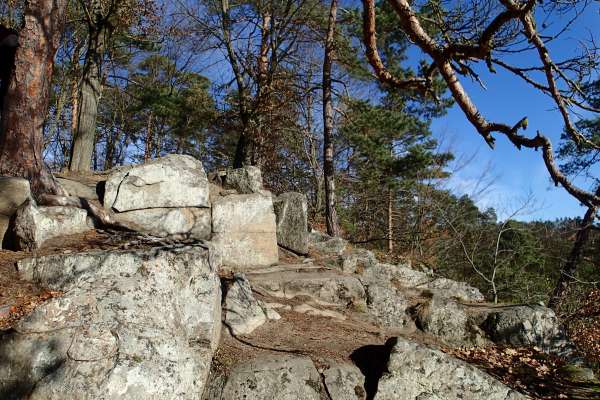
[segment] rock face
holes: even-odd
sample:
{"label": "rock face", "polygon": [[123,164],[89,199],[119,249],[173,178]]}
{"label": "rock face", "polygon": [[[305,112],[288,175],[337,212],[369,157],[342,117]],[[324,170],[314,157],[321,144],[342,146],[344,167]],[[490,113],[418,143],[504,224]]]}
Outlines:
{"label": "rock face", "polygon": [[407,312],[411,304],[408,298],[402,293],[391,285],[386,285],[383,283],[377,283],[373,282],[366,286],[368,311],[372,314],[381,325],[390,328],[411,331],[415,329],[415,325],[412,319]]}
{"label": "rock face", "polygon": [[311,298],[317,303],[330,306],[351,307],[364,310],[366,306],[366,295],[363,287],[358,279],[352,276],[344,275],[326,271],[316,272],[309,270],[307,271],[290,271],[266,273],[248,274],[248,278],[253,285],[262,289],[272,296],[282,298],[293,298],[299,296],[306,296]]}
{"label": "rock face", "polygon": [[341,255],[347,247],[348,243],[344,239],[337,237],[331,237],[323,233],[312,230],[309,235],[309,249],[326,255]]}
{"label": "rock face", "polygon": [[278,244],[299,254],[308,254],[308,210],[307,199],[305,195],[300,193],[288,192],[277,196],[273,201],[274,208],[276,216],[277,230],[277,238]]}
{"label": "rock face", "polygon": [[214,400],[229,400],[250,399],[273,400],[321,400],[325,394],[323,388],[320,376],[310,358],[285,355],[265,356],[238,365],[229,373],[221,393],[210,398]]}
{"label": "rock face", "polygon": [[160,237],[166,237],[176,235],[183,235],[188,236],[194,239],[210,239],[211,235],[211,210],[207,208],[198,208],[190,207],[188,208],[155,208],[122,212],[113,214],[115,221],[124,226],[134,231],[141,232]]}
{"label": "rock face", "polygon": [[375,400],[395,400],[400,399],[413,400],[477,400],[481,399],[498,400],[519,400],[529,398],[514,391],[484,372],[460,360],[453,358],[438,350],[434,350],[419,344],[398,338],[390,356],[388,371],[380,380]]}
{"label": "rock face", "polygon": [[244,274],[236,273],[231,284],[228,288],[224,306],[225,316],[224,322],[230,328],[232,333],[237,336],[250,334],[257,328],[264,324],[269,319],[278,319],[279,315],[273,310],[268,309],[264,303],[256,299],[253,294],[249,283]]}
{"label": "rock face", "polygon": [[489,335],[494,342],[514,345],[515,346],[537,346],[546,351],[560,350],[559,348],[567,345],[564,341],[564,336],[557,318],[555,314],[551,309],[537,305],[522,305],[518,306],[505,306],[494,311],[489,314],[482,327]]}
{"label": "rock face", "polygon": [[90,200],[99,200],[97,192],[95,187],[92,187],[72,179],[57,177],[59,178],[55,178],[62,188],[66,191],[69,196],[73,196],[83,198]]}
{"label": "rock face", "polygon": [[342,271],[346,273],[361,273],[366,270],[375,266],[378,262],[375,256],[371,251],[363,249],[356,248],[342,254],[339,261]]}
{"label": "rock face", "polygon": [[202,392],[210,367],[213,351],[218,343],[220,328],[220,285],[216,271],[209,264],[207,251],[198,246],[178,249],[152,249],[143,251],[109,252],[99,251],[69,255],[60,255],[29,259],[19,262],[18,268],[24,278],[65,293],[39,306],[33,313],[18,323],[15,333],[6,334],[0,344],[0,399],[28,398],[34,400],[75,399],[197,399]]}
{"label": "rock face", "polygon": [[263,189],[263,184],[261,171],[258,167],[252,166],[246,166],[241,168],[228,170],[226,174],[224,184],[227,189],[233,189],[242,194],[260,193]]}
{"label": "rock face", "polygon": [[483,332],[478,328],[473,319],[468,314],[465,308],[452,299],[442,297],[438,295],[434,295],[433,297],[419,307],[417,313],[417,323],[423,331],[439,338],[447,344],[454,346],[480,346],[486,344]]}
{"label": "rock face", "polygon": [[365,378],[357,367],[352,364],[332,363],[329,368],[325,369],[322,374],[324,383],[330,396],[331,400],[366,400],[366,394],[364,387],[365,383]]}
{"label": "rock face", "polygon": [[242,269],[250,269],[261,266],[271,265],[278,262],[278,253],[275,217],[271,198],[258,194],[247,194],[243,195],[231,195],[217,198],[213,204],[212,215],[213,242],[221,254],[223,264],[232,267]]}
{"label": "rock face", "polygon": [[152,208],[199,207],[209,207],[209,191],[207,178],[201,162],[189,156],[181,155],[170,155],[147,162],[144,164],[122,169],[111,174],[106,183],[104,199],[104,207],[119,212]]}
{"label": "rock face", "polygon": [[30,198],[31,194],[29,181],[21,178],[5,177],[0,177],[0,246],[9,227],[10,218],[25,201]]}
{"label": "rock face", "polygon": [[87,211],[79,208],[58,206],[56,207],[37,207],[33,200],[29,200],[17,211],[15,219],[15,235],[17,239],[17,245],[23,249],[36,249],[42,247],[47,240],[62,236],[83,233],[93,228],[93,222],[88,218]]}

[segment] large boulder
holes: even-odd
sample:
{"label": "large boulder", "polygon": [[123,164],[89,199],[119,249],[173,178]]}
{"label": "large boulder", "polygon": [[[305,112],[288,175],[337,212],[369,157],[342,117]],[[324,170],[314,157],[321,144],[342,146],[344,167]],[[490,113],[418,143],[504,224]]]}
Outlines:
{"label": "large boulder", "polygon": [[373,253],[369,250],[358,248],[353,248],[340,255],[339,260],[339,265],[342,271],[346,273],[360,273],[378,264],[378,261]]}
{"label": "large boulder", "polygon": [[408,288],[413,288],[450,298],[456,298],[462,301],[471,302],[481,302],[485,299],[479,290],[463,282],[459,282],[434,275],[432,272],[424,272],[413,269],[406,265],[394,265],[382,263],[378,263],[362,270],[356,272],[361,275],[362,282],[392,282],[397,286]]}
{"label": "large boulder", "polygon": [[62,206],[38,207],[33,200],[29,200],[17,211],[14,224],[14,233],[16,237],[18,247],[24,249],[36,249],[42,247],[47,240],[63,236],[83,233],[93,228],[93,224],[91,218],[89,218],[86,210],[79,208]]}
{"label": "large boulder", "polygon": [[121,225],[134,231],[160,237],[165,237],[177,235],[184,235],[194,239],[210,239],[211,235],[211,210],[207,208],[198,208],[190,207],[188,208],[154,208],[122,212],[113,214],[114,220]]}
{"label": "large boulder", "polygon": [[562,329],[554,311],[544,306],[532,304],[528,305],[503,306],[492,309],[483,323],[482,327],[494,342],[498,343],[509,344],[515,346],[537,346],[546,351],[553,352],[569,347]]}
{"label": "large boulder", "polygon": [[201,162],[190,156],[182,155],[169,155],[143,164],[117,170],[110,175],[105,185],[104,204],[105,208],[120,212],[151,208],[200,207],[210,207],[209,196],[208,180]]}
{"label": "large boulder", "polygon": [[200,247],[162,248],[133,251],[100,251],[26,259],[17,264],[23,278],[64,294],[41,305],[16,325],[15,331],[5,334],[0,343],[0,399],[58,400],[81,399],[199,399],[210,369],[213,352],[218,343],[220,330],[220,284],[215,267],[208,262],[209,252]]}
{"label": "large boulder", "polygon": [[273,200],[274,210],[276,215],[277,231],[277,240],[279,245],[299,254],[308,254],[308,210],[307,199],[304,194],[292,192],[288,192],[278,196]]}
{"label": "large boulder", "polygon": [[17,210],[31,195],[29,181],[22,178],[4,177],[0,177],[0,247],[2,247],[2,243],[5,235],[9,227],[11,217]]}
{"label": "large boulder", "polygon": [[313,230],[309,234],[309,251],[319,253],[326,256],[333,255],[339,256],[344,253],[348,245],[347,241],[339,237],[332,237],[328,235],[318,231]]}
{"label": "large boulder", "polygon": [[309,357],[286,355],[270,355],[260,357],[235,366],[228,374],[221,393],[213,395],[211,400],[230,400],[249,399],[272,400],[319,400],[326,398],[320,375]]}
{"label": "large boulder", "polygon": [[278,248],[277,244],[275,215],[271,198],[260,194],[244,194],[242,195],[231,195],[217,198],[212,206],[212,214],[213,242],[221,254],[223,264],[235,268],[246,269],[278,263]]}
{"label": "large boulder", "polygon": [[416,317],[417,323],[420,329],[440,339],[447,344],[453,346],[482,346],[489,343],[484,339],[485,335],[476,324],[474,320],[469,314],[467,308],[458,303],[452,299],[435,295],[417,307]]}
{"label": "large boulder", "polygon": [[365,381],[365,377],[355,365],[348,363],[344,363],[332,362],[331,365],[322,372],[324,384],[331,400],[366,400]]}
{"label": "large boulder", "polygon": [[519,400],[529,398],[513,390],[488,374],[465,362],[454,358],[440,351],[407,340],[399,337],[392,350],[387,368],[388,372],[384,374],[380,380],[375,400],[395,400],[399,399],[410,400],[478,400],[482,399],[495,400]]}
{"label": "large boulder", "polygon": [[261,193],[263,190],[263,184],[261,171],[258,167],[252,166],[247,166],[240,168],[227,170],[224,183],[225,188],[235,190],[241,194]]}
{"label": "large boulder", "polygon": [[365,286],[367,295],[367,300],[368,312],[375,317],[376,321],[382,326],[393,329],[398,329],[406,331],[414,331],[415,325],[408,311],[411,306],[410,299],[399,290],[391,285],[387,285],[383,282],[380,283],[372,282]]}
{"label": "large boulder", "polygon": [[231,331],[232,334],[237,336],[250,334],[257,328],[264,324],[269,319],[276,319],[280,318],[279,314],[275,311],[269,308],[261,301],[256,299],[253,294],[249,283],[244,274],[236,273],[231,283],[228,287],[224,305],[225,316],[224,321]]}

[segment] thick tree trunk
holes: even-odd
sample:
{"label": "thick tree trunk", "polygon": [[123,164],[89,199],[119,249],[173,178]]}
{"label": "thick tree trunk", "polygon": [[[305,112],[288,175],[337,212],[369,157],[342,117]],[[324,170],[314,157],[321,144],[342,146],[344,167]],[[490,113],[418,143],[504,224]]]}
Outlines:
{"label": "thick tree trunk", "polygon": [[333,134],[333,115],[332,92],[332,79],[331,75],[335,46],[334,41],[337,13],[337,0],[332,0],[328,20],[328,27],[325,45],[325,50],[323,66],[323,119],[324,127],[323,131],[324,137],[324,170],[325,192],[326,201],[325,208],[327,232],[330,236],[339,236],[339,229],[336,208],[335,177],[335,169],[333,157],[334,151],[334,146],[332,138]]}
{"label": "thick tree trunk", "polygon": [[28,0],[24,15],[25,22],[19,38],[20,45],[16,53],[15,64],[7,91],[7,100],[4,104],[0,129],[0,174],[9,176],[22,177],[30,180],[33,193],[37,195],[44,193],[62,193],[52,176],[45,168],[42,155],[43,147],[43,127],[49,104],[49,95],[54,58],[65,21],[66,0]]}
{"label": "thick tree trunk", "polygon": [[[561,273],[549,302],[548,306],[558,313],[562,302],[569,286],[574,281],[574,277],[586,243],[587,243],[597,212],[597,207],[589,207],[586,213],[578,228],[575,241],[572,248],[567,261],[561,271]],[[596,195],[600,195],[600,188],[596,191]]]}
{"label": "thick tree trunk", "polygon": [[101,70],[101,65],[104,48],[103,32],[99,31],[95,32],[91,29],[89,43],[80,83],[80,87],[78,96],[77,123],[74,133],[71,155],[69,166],[69,171],[90,171],[95,143],[96,131],[96,121],[98,110],[98,106],[102,91]]}

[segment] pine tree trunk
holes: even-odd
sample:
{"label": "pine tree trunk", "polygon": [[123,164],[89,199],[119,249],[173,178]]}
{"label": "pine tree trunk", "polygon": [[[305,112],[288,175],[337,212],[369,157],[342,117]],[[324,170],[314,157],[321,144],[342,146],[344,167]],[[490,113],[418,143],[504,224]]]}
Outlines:
{"label": "pine tree trunk", "polygon": [[387,235],[388,253],[392,253],[394,250],[394,244],[393,237],[394,233],[393,220],[393,192],[390,188],[388,191],[388,207],[387,211],[388,223]]}
{"label": "pine tree trunk", "polygon": [[56,194],[61,192],[50,172],[46,170],[43,161],[43,127],[48,108],[54,57],[58,47],[65,20],[66,0],[29,0],[24,12],[25,22],[19,36],[20,46],[16,53],[15,64],[8,87],[7,98],[2,111],[2,119],[0,127],[0,175],[23,177],[30,180],[33,193],[37,195],[44,193]]}
{"label": "pine tree trunk", "polygon": [[148,116],[146,134],[144,160],[146,162],[152,158],[153,148],[154,144],[153,142],[152,121],[153,115],[151,111]]}
{"label": "pine tree trunk", "polygon": [[328,27],[325,45],[325,50],[323,66],[323,119],[324,127],[323,131],[324,137],[324,170],[325,192],[326,201],[325,208],[327,232],[330,236],[339,236],[339,229],[336,208],[335,175],[335,167],[333,158],[334,150],[334,146],[332,138],[333,134],[333,115],[332,92],[332,79],[331,75],[335,46],[334,41],[337,13],[337,0],[332,0],[328,20]]}
{"label": "pine tree trunk", "polygon": [[[558,313],[562,302],[569,286],[573,281],[584,247],[588,240],[597,212],[597,207],[590,207],[587,211],[578,227],[576,238],[568,258],[562,270],[550,300],[548,306]],[[600,188],[596,191],[596,195],[600,195]]]}
{"label": "pine tree trunk", "polygon": [[98,110],[98,106],[102,91],[101,74],[101,65],[104,47],[103,42],[103,32],[91,30],[90,34],[89,43],[80,83],[80,88],[78,97],[77,124],[74,133],[71,155],[69,166],[69,171],[90,171],[95,143],[96,131],[96,121]]}

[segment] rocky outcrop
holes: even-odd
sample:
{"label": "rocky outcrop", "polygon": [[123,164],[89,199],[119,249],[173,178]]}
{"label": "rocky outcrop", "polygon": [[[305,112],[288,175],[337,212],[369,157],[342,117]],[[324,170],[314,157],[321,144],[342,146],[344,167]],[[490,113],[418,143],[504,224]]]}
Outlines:
{"label": "rocky outcrop", "polygon": [[333,271],[317,271],[313,269],[295,271],[279,271],[267,273],[249,273],[248,278],[252,285],[263,290],[271,296],[288,299],[300,296],[310,297],[313,301],[322,305],[345,307],[350,307],[360,310],[366,310],[366,295],[363,287],[358,279],[352,276],[339,274]]}
{"label": "rocky outcrop", "polygon": [[258,167],[252,166],[247,166],[240,168],[227,170],[224,181],[224,185],[226,189],[233,189],[242,194],[262,193],[263,189],[263,184],[261,171]]}
{"label": "rocky outcrop", "polygon": [[235,366],[224,379],[222,389],[212,390],[210,397],[204,396],[206,400],[229,400],[250,399],[273,400],[320,400],[326,397],[319,373],[309,357],[285,355],[272,355],[259,357]]}
{"label": "rocky outcrop", "polygon": [[447,344],[453,346],[481,346],[489,344],[489,341],[485,340],[485,335],[477,325],[473,317],[468,313],[468,309],[450,298],[445,298],[438,295],[435,295],[417,307],[416,318],[417,324],[421,330],[440,339]]}
{"label": "rocky outcrop", "polygon": [[324,369],[322,373],[323,377],[323,381],[331,400],[366,400],[366,393],[364,388],[365,384],[365,377],[355,365],[347,363],[332,362],[328,368]]}
{"label": "rocky outcrop", "polygon": [[209,207],[209,194],[208,181],[202,163],[192,157],[183,155],[169,155],[143,164],[117,170],[110,175],[106,183],[104,198],[104,207],[119,212],[152,208],[197,207]]}
{"label": "rocky outcrop", "polygon": [[9,227],[11,217],[17,210],[31,195],[29,181],[21,178],[5,177],[0,177],[0,246]]}
{"label": "rocky outcrop", "polygon": [[366,285],[368,312],[375,317],[378,323],[387,328],[398,329],[408,331],[414,331],[415,325],[408,311],[411,306],[410,299],[404,294],[396,288],[391,285],[387,285],[383,282],[379,283],[372,282]]}
{"label": "rocky outcrop", "polygon": [[24,278],[63,293],[41,305],[30,315],[18,323],[14,332],[5,335],[0,343],[0,398],[7,399],[27,398],[32,400],[105,399],[197,399],[203,391],[214,350],[218,343],[220,328],[220,285],[214,265],[210,265],[208,252],[200,247],[186,247],[112,252],[98,251],[68,255],[59,255],[28,259],[19,262],[18,269]]}
{"label": "rocky outcrop", "polygon": [[354,248],[349,251],[347,251],[340,256],[339,263],[341,270],[346,273],[361,273],[366,270],[373,267],[378,264],[378,261],[373,253],[369,250],[357,248]]}
{"label": "rocky outcrop", "polygon": [[486,319],[481,326],[494,342],[516,346],[536,346],[548,352],[562,352],[568,350],[570,346],[565,339],[565,335],[554,312],[545,306],[531,304],[530,305],[503,306],[491,309]]}
{"label": "rocky outcrop", "polygon": [[57,177],[56,179],[60,186],[64,189],[68,196],[80,197],[89,200],[100,200],[96,190],[96,185],[87,185],[77,180],[61,177]]}
{"label": "rocky outcrop", "polygon": [[93,228],[93,224],[91,220],[88,216],[87,211],[76,207],[64,207],[60,206],[50,207],[38,207],[33,200],[28,200],[23,206],[19,208],[16,214],[14,225],[14,233],[16,237],[18,247],[22,249],[37,249],[43,246],[48,240],[63,236],[77,234],[88,231]]}
{"label": "rocky outcrop", "polygon": [[319,253],[326,255],[340,255],[344,252],[348,245],[348,242],[343,239],[339,237],[332,237],[325,234],[321,232],[313,230],[309,235],[309,251]]}
{"label": "rocky outcrop", "polygon": [[300,193],[288,192],[278,196],[273,200],[274,210],[276,215],[277,233],[277,240],[279,245],[299,254],[308,254],[308,234],[308,210],[307,199],[305,195]]}
{"label": "rocky outcrop", "polygon": [[275,215],[271,198],[258,194],[246,194],[242,195],[231,195],[217,198],[212,206],[212,216],[213,242],[221,254],[223,264],[238,269],[248,269],[275,264],[279,258],[277,245]]}
{"label": "rocky outcrop", "polygon": [[106,183],[104,198],[104,207],[114,212],[113,218],[118,224],[131,230],[159,237],[165,237],[181,235],[195,239],[209,239],[211,235],[211,220],[209,194],[209,184],[201,163],[190,156],[170,155],[140,165],[118,169],[111,173]]}
{"label": "rocky outcrop", "polygon": [[237,336],[250,334],[257,328],[264,324],[269,319],[275,320],[280,318],[279,314],[274,310],[267,307],[263,302],[256,299],[253,294],[249,283],[244,274],[236,273],[233,278],[233,280],[228,286],[224,304],[224,309],[225,315],[224,322],[229,328],[232,334]]}
{"label": "rocky outcrop", "polygon": [[114,220],[123,226],[134,231],[141,232],[159,237],[166,237],[178,235],[182,235],[194,239],[210,239],[211,235],[211,210],[207,208],[202,208],[189,207],[185,208],[154,208],[139,210],[135,210],[118,213],[113,213]]}
{"label": "rocky outcrop", "polygon": [[478,400],[482,399],[497,400],[520,400],[528,397],[516,392],[484,372],[460,360],[454,358],[440,351],[407,340],[402,338],[398,338],[390,356],[387,368],[388,372],[380,379],[375,400],[395,400],[399,399],[414,400],[430,399],[435,400]]}

